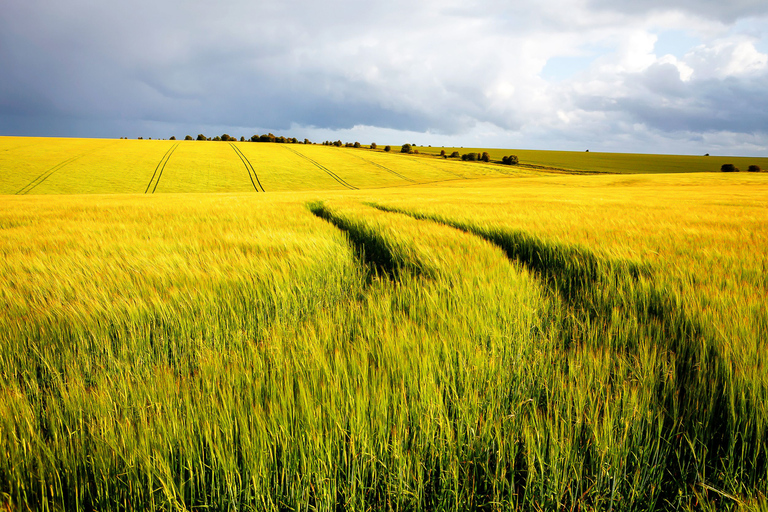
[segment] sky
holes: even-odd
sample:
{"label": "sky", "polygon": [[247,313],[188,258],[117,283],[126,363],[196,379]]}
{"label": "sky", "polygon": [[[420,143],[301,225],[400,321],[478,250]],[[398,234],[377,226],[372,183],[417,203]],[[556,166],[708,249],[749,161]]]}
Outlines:
{"label": "sky", "polygon": [[419,145],[659,153],[768,156],[768,3],[764,0],[399,0],[363,2],[348,0],[269,2],[262,1],[134,0],[128,3],[93,0],[0,0],[0,135],[155,138],[226,134],[247,137],[268,132],[302,139],[387,144],[415,143]]}

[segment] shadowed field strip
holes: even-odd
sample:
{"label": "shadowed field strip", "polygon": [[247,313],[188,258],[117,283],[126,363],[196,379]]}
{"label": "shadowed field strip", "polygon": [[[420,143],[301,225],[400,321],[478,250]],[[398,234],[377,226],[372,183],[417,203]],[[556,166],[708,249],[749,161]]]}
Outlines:
{"label": "shadowed field strip", "polygon": [[[180,143],[176,143],[168,150],[158,164],[146,188],[145,193],[149,193],[150,188],[152,188],[152,192],[153,194],[156,190],[159,182],[162,176],[162,174],[171,156],[176,149]],[[154,179],[157,175],[157,180]],[[154,180],[154,186],[152,185]]]}
{"label": "shadowed field strip", "polygon": [[[712,476],[705,483],[703,475],[715,475],[718,468],[724,468],[753,485],[763,483],[768,467],[768,455],[763,439],[768,419],[749,404],[764,402],[764,390],[749,385],[733,374],[733,363],[721,343],[720,334],[700,316],[686,311],[680,297],[659,283],[652,266],[628,260],[603,258],[587,248],[543,239],[526,232],[482,225],[418,211],[369,203],[374,208],[452,227],[484,239],[502,249],[512,261],[518,262],[531,271],[569,311],[561,328],[562,344],[565,349],[608,351],[621,367],[627,359],[648,365],[631,370],[653,384],[642,391],[651,398],[646,404],[659,420],[648,432],[650,443],[666,447],[653,455],[654,465],[666,469],[666,476],[654,499],[670,500],[684,489],[699,486],[738,502],[737,498],[717,490],[729,484],[728,479]],[[649,351],[666,354],[676,362],[673,368],[646,357]],[[630,446],[634,458],[643,458],[642,447]],[[632,483],[620,482],[626,496]]]}
{"label": "shadowed field strip", "polygon": [[282,147],[287,150],[307,160],[317,167],[325,172],[329,175],[336,181],[340,184],[351,190],[358,190],[358,188],[348,183],[332,171],[326,167],[319,163],[313,159],[299,152],[288,147],[283,145]]}
{"label": "shadowed field strip", "polygon": [[251,163],[248,159],[242,152],[234,143],[229,143],[235,152],[240,158],[244,165],[245,166],[254,189],[258,192],[260,187],[261,192],[265,192],[264,188],[259,180],[255,170]]}

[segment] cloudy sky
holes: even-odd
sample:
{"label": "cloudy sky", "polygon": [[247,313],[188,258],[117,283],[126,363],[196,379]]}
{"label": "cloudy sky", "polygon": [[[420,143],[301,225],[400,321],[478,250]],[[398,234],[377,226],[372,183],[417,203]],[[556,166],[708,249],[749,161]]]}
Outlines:
{"label": "cloudy sky", "polygon": [[764,0],[397,0],[370,3],[348,0],[245,1],[143,0],[120,2],[93,0],[0,0],[0,135],[157,138],[192,134],[248,136],[265,132],[321,140],[520,148],[701,154],[768,155],[768,2]]}

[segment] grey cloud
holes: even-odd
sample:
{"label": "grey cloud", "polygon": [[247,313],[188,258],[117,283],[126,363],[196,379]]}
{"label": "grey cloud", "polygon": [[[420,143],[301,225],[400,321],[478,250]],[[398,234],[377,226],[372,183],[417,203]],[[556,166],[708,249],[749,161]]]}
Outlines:
{"label": "grey cloud", "polygon": [[[5,2],[0,28],[0,134],[102,136],[151,135],[137,130],[161,129],[192,133],[209,126],[242,134],[248,128],[281,131],[297,126],[343,131],[359,125],[450,136],[471,132],[476,126],[494,125],[503,133],[528,132],[544,133],[557,123],[557,111],[577,108],[600,115],[568,127],[576,135],[553,131],[553,139],[602,137],[643,142],[642,135],[627,130],[627,123],[638,122],[661,131],[730,129],[754,132],[767,130],[758,113],[765,112],[766,94],[758,86],[763,76],[730,80],[708,77],[683,83],[672,64],[655,64],[641,74],[621,76],[580,76],[582,84],[592,81],[621,82],[619,93],[610,97],[556,90],[537,75],[537,63],[550,54],[570,54],[579,43],[604,31],[589,25],[590,15],[581,2],[570,0],[507,2],[496,0],[361,3],[351,0],[333,0],[326,3],[298,0],[294,3],[231,1],[218,5],[196,0],[110,2],[37,0],[30,2]],[[671,6],[692,11],[705,5],[713,18],[725,19],[767,11],[762,2],[704,3],[684,0]],[[595,9],[618,9],[630,16],[647,8],[594,0]],[[727,52],[716,55],[699,50],[689,57],[702,69]],[[670,3],[653,0],[649,8],[668,8]],[[622,31],[620,26],[610,28],[613,42]],[[509,87],[496,94],[494,85],[508,83]],[[561,48],[547,47],[557,36]],[[610,15],[598,23],[611,23]]]}
{"label": "grey cloud", "polygon": [[614,121],[623,120],[629,123],[641,123],[654,130],[668,133],[677,132],[705,133],[723,131],[750,134],[768,134],[768,99],[764,85],[768,79],[768,75],[742,78],[730,77],[724,80],[713,79],[681,81],[675,66],[662,64],[653,66],[641,74],[626,76],[626,89],[620,96],[609,98],[598,96],[575,96],[574,102],[578,107],[587,111],[611,113]]}
{"label": "grey cloud", "polygon": [[592,0],[588,3],[593,8],[625,13],[630,15],[646,13],[654,11],[671,11],[676,10],[686,12],[698,17],[720,21],[726,23],[732,23],[741,18],[768,15],[768,4],[763,0],[731,0],[727,1],[717,0],[645,0],[641,1],[633,0]]}

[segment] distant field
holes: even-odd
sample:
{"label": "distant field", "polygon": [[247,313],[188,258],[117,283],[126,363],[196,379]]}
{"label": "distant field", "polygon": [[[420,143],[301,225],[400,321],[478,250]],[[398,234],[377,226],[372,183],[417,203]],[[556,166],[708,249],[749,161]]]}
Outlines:
{"label": "distant field", "polygon": [[730,162],[745,172],[750,165],[758,165],[763,169],[768,168],[768,158],[752,157],[661,155],[558,151],[466,148],[419,147],[415,148],[424,154],[439,154],[443,149],[450,155],[454,150],[463,153],[487,151],[492,159],[500,161],[503,156],[514,154],[518,156],[521,163],[569,170],[614,173],[679,173],[702,172],[719,172],[722,165]]}
{"label": "distant field", "polygon": [[524,176],[533,174],[530,170],[478,163],[438,159],[424,159],[414,155],[389,154],[381,151],[311,145],[232,142],[133,140],[62,139],[0,137],[0,194],[162,193],[183,192],[268,192],[314,190],[353,190],[365,188],[382,188],[488,177]]}
{"label": "distant field", "polygon": [[84,140],[38,139],[0,139],[0,274],[0,509],[17,510],[683,510],[766,510],[768,503],[768,369],[764,362],[768,327],[768,173],[631,174],[570,175],[348,148],[258,143]]}
{"label": "distant field", "polygon": [[[491,177],[532,176],[543,173],[581,172],[592,173],[660,173],[717,172],[723,163],[733,163],[744,171],[752,164],[768,169],[768,158],[748,158],[613,154],[464,148],[444,148],[448,154],[488,151],[494,162],[486,163],[436,158],[441,148],[418,147],[419,155],[402,155],[396,145],[390,154],[380,150],[341,148],[316,145],[237,142],[73,139],[0,137],[0,194],[160,193],[183,192],[222,192],[328,190],[347,190],[396,187]],[[516,153],[520,160],[520,166],[500,166],[501,157]]]}

